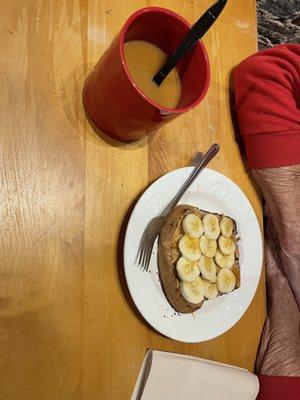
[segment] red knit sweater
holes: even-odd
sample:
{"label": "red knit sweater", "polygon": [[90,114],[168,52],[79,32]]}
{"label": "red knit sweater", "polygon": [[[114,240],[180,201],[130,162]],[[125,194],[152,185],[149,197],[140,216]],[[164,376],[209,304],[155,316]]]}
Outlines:
{"label": "red knit sweater", "polygon": [[260,391],[258,396],[256,400],[300,400],[300,377],[285,377],[275,376],[277,377],[269,376],[259,376],[260,386]]}
{"label": "red knit sweater", "polygon": [[245,146],[249,167],[256,169],[300,164],[300,45],[281,45],[270,49],[259,52],[245,60],[237,66],[233,74],[235,94],[235,102],[240,131]]}

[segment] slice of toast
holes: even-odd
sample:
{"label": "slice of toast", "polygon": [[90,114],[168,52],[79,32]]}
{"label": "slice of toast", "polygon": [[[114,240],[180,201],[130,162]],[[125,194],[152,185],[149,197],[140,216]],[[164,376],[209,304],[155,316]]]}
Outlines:
{"label": "slice of toast", "polygon": [[[191,313],[202,307],[203,302],[196,304],[189,303],[182,295],[180,289],[180,279],[177,273],[176,264],[181,255],[178,245],[179,240],[184,234],[182,223],[183,219],[190,213],[196,214],[198,216],[202,219],[208,212],[189,205],[179,205],[170,213],[160,233],[158,245],[158,266],[162,287],[168,301],[175,311],[182,313]],[[236,278],[236,288],[240,286],[240,277],[239,256],[238,247],[236,247],[235,258],[235,264],[231,269]],[[233,237],[237,240],[236,222],[231,218],[234,224],[234,228]],[[216,215],[220,220],[224,215],[213,213],[209,213]]]}

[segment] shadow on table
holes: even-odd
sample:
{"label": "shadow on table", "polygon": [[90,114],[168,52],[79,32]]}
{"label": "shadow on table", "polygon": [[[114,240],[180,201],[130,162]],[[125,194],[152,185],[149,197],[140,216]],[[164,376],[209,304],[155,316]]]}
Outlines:
{"label": "shadow on table", "polygon": [[86,113],[82,101],[82,93],[84,82],[88,74],[86,71],[90,71],[94,67],[95,63],[90,63],[87,65],[83,64],[78,66],[72,70],[70,72],[66,78],[61,84],[60,88],[61,98],[63,109],[67,119],[76,131],[76,133],[89,140],[89,135],[86,135],[86,132],[91,132],[96,134],[101,139],[109,145],[116,147],[124,147],[133,148],[142,147],[146,145],[148,141],[147,138],[132,142],[121,142],[108,136],[97,128]]}
{"label": "shadow on table", "polygon": [[123,254],[124,242],[127,225],[131,214],[137,202],[143,193],[144,189],[137,197],[134,201],[130,206],[126,213],[121,226],[119,234],[117,250],[117,266],[119,279],[120,283],[125,299],[137,318],[143,323],[151,330],[156,333],[158,333],[143,317],[138,310],[134,303],[129,291],[126,281],[124,269]]}
{"label": "shadow on table", "polygon": [[136,148],[145,146],[149,140],[146,138],[133,142],[121,142],[108,136],[97,128],[85,112],[82,100],[82,91],[85,79],[89,73],[84,71],[89,71],[94,67],[95,63],[90,63],[86,65],[84,64],[78,66],[72,70],[66,78],[61,84],[60,88],[61,98],[63,109],[67,119],[76,131],[77,134],[79,134],[88,140],[94,140],[97,136],[109,145],[115,147],[119,147]]}

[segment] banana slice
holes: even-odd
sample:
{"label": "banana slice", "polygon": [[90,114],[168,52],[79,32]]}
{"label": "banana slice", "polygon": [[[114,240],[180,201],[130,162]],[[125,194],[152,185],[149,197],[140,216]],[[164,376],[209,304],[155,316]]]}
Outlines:
{"label": "banana slice", "polygon": [[177,261],[176,268],[180,279],[185,282],[192,282],[198,277],[200,273],[199,268],[197,262],[192,262],[183,257],[182,257]]}
{"label": "banana slice", "polygon": [[207,238],[210,239],[217,239],[220,233],[220,228],[219,221],[217,216],[209,213],[207,213],[203,218],[203,224],[204,232]]}
{"label": "banana slice", "polygon": [[215,261],[219,267],[224,268],[231,268],[233,265],[235,261],[235,256],[233,252],[232,254],[225,256],[221,251],[217,250],[215,258]]}
{"label": "banana slice", "polygon": [[197,304],[201,303],[204,299],[204,295],[205,289],[203,281],[199,276],[197,279],[192,282],[181,282],[180,286],[180,290],[182,295],[188,303]]}
{"label": "banana slice", "polygon": [[223,293],[229,293],[233,291],[235,287],[236,283],[236,279],[234,274],[233,273],[230,269],[222,269],[218,272],[217,279],[217,286],[219,291]]}
{"label": "banana slice", "polygon": [[236,248],[236,244],[232,237],[228,238],[224,237],[226,236],[221,235],[218,240],[219,245],[221,252],[225,255],[229,255],[234,253]]}
{"label": "banana slice", "polygon": [[185,258],[190,261],[195,261],[199,260],[201,253],[200,247],[199,240],[198,238],[192,238],[186,235],[185,235],[180,239],[179,243],[179,247],[180,251]]}
{"label": "banana slice", "polygon": [[201,255],[199,261],[199,265],[200,271],[204,278],[211,282],[216,282],[217,268],[213,259],[214,258],[209,258],[203,255]]}
{"label": "banana slice", "polygon": [[219,292],[218,291],[217,285],[214,283],[212,283],[204,279],[203,281],[205,289],[205,290],[204,294],[205,298],[210,300],[215,299],[218,295]]}
{"label": "banana slice", "polygon": [[217,243],[216,240],[210,239],[208,239],[204,234],[200,239],[200,248],[203,254],[207,257],[214,257],[216,254],[217,247]]}
{"label": "banana slice", "polygon": [[203,225],[201,220],[197,215],[190,213],[192,214],[189,214],[184,218],[182,223],[184,232],[189,236],[193,238],[199,238],[203,233]]}
{"label": "banana slice", "polygon": [[229,238],[232,236],[233,230],[234,227],[233,222],[230,218],[226,217],[223,217],[220,222],[220,228],[222,235],[228,238]]}

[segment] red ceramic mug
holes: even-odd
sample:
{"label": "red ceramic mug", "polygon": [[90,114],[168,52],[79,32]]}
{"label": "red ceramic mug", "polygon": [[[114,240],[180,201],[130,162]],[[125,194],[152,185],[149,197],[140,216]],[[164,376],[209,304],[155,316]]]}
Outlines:
{"label": "red ceramic mug", "polygon": [[132,141],[142,137],[183,113],[188,111],[197,106],[206,94],[210,78],[210,69],[206,49],[201,41],[178,63],[177,68],[181,82],[182,90],[181,98],[178,105],[175,109],[160,106],[145,95],[133,81],[127,68],[124,56],[124,44],[131,40],[143,40],[151,43],[159,47],[167,54],[171,54],[186,33],[190,28],[190,24],[179,15],[167,9],[156,7],[150,7],[136,11],[127,21],[115,39],[86,79],[83,91],[83,101],[86,112],[93,123],[98,129],[115,139],[123,141]]}

